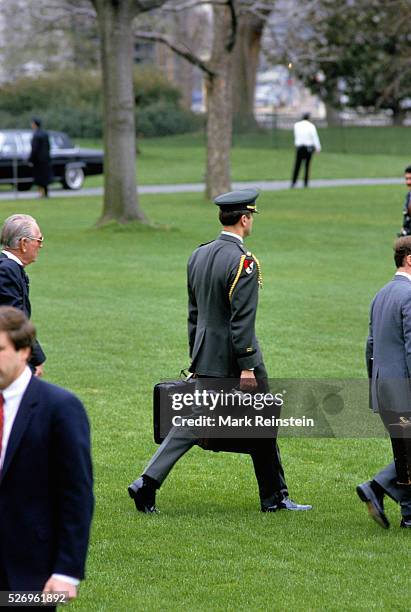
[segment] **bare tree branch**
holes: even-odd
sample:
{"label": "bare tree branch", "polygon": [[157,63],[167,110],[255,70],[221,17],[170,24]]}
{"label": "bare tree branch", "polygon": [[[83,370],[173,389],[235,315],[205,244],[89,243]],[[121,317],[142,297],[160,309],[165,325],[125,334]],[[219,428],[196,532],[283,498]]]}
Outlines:
{"label": "bare tree branch", "polygon": [[225,5],[227,0],[187,0],[187,1],[172,5],[169,6],[167,2],[162,9],[167,12],[178,12],[192,8],[196,8],[202,5]]}
{"label": "bare tree branch", "polygon": [[153,10],[159,8],[163,6],[166,0],[135,0],[135,8],[137,12],[137,13],[141,13]]}
{"label": "bare tree branch", "polygon": [[231,14],[231,30],[226,47],[227,51],[231,52],[234,47],[236,39],[237,27],[237,16],[235,7],[234,0],[227,0],[226,4],[227,4]]}
{"label": "bare tree branch", "polygon": [[203,61],[185,46],[175,41],[170,37],[164,34],[150,32],[136,31],[134,33],[137,39],[149,40],[155,42],[159,42],[165,45],[173,51],[194,65],[198,67],[210,77],[216,77],[215,73],[210,69],[206,62]]}

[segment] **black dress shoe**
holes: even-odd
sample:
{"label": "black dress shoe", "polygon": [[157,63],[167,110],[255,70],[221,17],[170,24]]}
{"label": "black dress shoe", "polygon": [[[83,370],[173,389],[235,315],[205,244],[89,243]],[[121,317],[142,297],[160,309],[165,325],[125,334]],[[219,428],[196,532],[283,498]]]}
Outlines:
{"label": "black dress shoe", "polygon": [[383,529],[388,529],[390,525],[388,520],[384,512],[383,502],[383,498],[376,495],[371,485],[371,481],[358,485],[356,489],[358,495],[362,501],[366,503],[370,515]]}
{"label": "black dress shoe", "polygon": [[272,505],[268,505],[262,504],[261,507],[261,512],[275,512],[279,509],[277,504],[275,503],[270,504]]}
{"label": "black dress shoe", "polygon": [[407,516],[402,518],[400,525],[401,528],[411,528],[411,516]]}
{"label": "black dress shoe", "polygon": [[288,497],[284,497],[283,499],[278,502],[278,509],[280,510],[303,511],[307,511],[312,509],[312,505],[304,504],[299,504],[294,501]]}
{"label": "black dress shoe", "polygon": [[145,480],[143,476],[129,485],[128,490],[129,495],[134,501],[137,510],[144,513],[154,513],[158,512],[155,505],[156,488],[146,480]]}
{"label": "black dress shoe", "polygon": [[313,506],[299,504],[294,501],[287,496],[283,497],[279,499],[277,494],[271,498],[261,502],[261,512],[275,512],[279,510],[304,511],[311,510]]}

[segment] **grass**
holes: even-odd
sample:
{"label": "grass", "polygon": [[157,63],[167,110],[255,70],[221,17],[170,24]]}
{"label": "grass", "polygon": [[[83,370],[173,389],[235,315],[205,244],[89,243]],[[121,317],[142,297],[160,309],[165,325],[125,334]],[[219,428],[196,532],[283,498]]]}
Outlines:
{"label": "grass", "polygon": [[[152,452],[151,387],[163,377],[174,377],[187,364],[185,263],[195,245],[213,238],[218,230],[215,207],[204,202],[199,195],[143,196],[142,205],[152,221],[169,226],[158,229],[136,225],[125,228],[92,229],[102,206],[98,198],[19,202],[19,209],[37,217],[46,240],[38,262],[29,268],[33,314],[47,358],[46,378],[74,390],[85,402],[92,422],[96,507],[86,580],[73,610],[141,611],[264,610],[409,610],[409,533],[399,529],[399,509],[391,502],[386,503],[393,529],[384,531],[371,521],[354,493],[355,486],[391,460],[388,440],[283,439],[280,445],[291,494],[298,500],[312,502],[313,512],[261,515],[250,458],[246,455],[216,454],[193,449],[174,469],[158,496],[159,516],[138,515],[126,493],[127,484],[140,474]],[[260,296],[258,332],[271,377],[364,377],[363,354],[370,298],[393,274],[391,243],[401,219],[402,188],[385,186],[265,193],[260,197],[262,213],[247,244],[261,259],[265,285]],[[15,211],[15,202],[2,202],[4,218]],[[357,406],[364,419],[373,419],[366,405]]]}
{"label": "grass", "polygon": [[[338,139],[338,130],[329,129],[320,134],[323,144],[322,154],[314,157],[312,169],[313,178],[329,178],[396,177],[401,176],[406,165],[411,164],[410,135],[410,128],[344,128],[344,141]],[[137,163],[137,174],[140,184],[157,184],[202,182],[204,178],[206,153],[204,135],[199,134],[147,139],[142,139],[138,142],[140,153]],[[234,181],[247,180],[286,180],[290,178],[294,157],[291,132],[280,130],[281,138],[280,143],[271,135],[240,135],[235,137],[232,152],[232,177]],[[102,177],[90,177],[86,182],[86,186],[98,186],[102,184]],[[81,144],[101,146],[100,142],[87,140]]]}

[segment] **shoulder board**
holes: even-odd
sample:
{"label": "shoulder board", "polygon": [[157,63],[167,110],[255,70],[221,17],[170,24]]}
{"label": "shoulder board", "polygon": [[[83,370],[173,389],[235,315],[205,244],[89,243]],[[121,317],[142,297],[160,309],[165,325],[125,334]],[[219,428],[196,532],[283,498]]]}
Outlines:
{"label": "shoulder board", "polygon": [[198,248],[202,246],[205,246],[214,242],[216,241],[214,240],[210,240],[210,241],[203,243],[202,242],[199,246],[198,244]]}

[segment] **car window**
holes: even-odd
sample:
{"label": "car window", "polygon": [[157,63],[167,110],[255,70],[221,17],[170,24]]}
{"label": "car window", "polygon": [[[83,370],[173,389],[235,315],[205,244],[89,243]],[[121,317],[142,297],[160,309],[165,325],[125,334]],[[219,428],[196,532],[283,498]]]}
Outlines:
{"label": "car window", "polygon": [[31,143],[33,135],[29,132],[21,132],[20,135],[21,140],[24,153],[28,154],[31,150]]}
{"label": "car window", "polygon": [[49,135],[50,143],[51,147],[55,149],[62,149],[73,148],[73,146],[70,140],[67,136],[67,135],[59,133],[50,133]]}
{"label": "car window", "polygon": [[2,154],[6,155],[10,155],[17,154],[17,147],[16,140],[14,134],[4,133],[0,135],[0,150]]}

